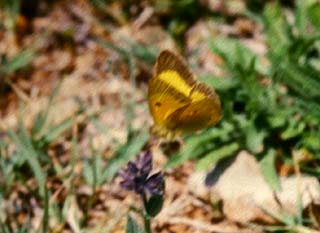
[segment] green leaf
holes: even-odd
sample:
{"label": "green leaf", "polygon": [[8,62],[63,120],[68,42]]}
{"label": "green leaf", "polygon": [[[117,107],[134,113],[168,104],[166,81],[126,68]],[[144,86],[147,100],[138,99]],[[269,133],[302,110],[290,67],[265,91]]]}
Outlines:
{"label": "green leaf", "polygon": [[[1,0],[0,3],[0,8],[3,8],[5,10],[9,17],[8,16],[8,21],[7,23],[8,29],[13,30],[14,30],[16,22],[17,17],[21,9],[21,4],[22,0]],[[0,9],[1,10],[3,9]]]}
{"label": "green leaf", "polygon": [[44,200],[44,213],[42,221],[42,228],[44,233],[48,233],[49,231],[49,191],[45,185],[44,189],[45,191]]}
{"label": "green leaf", "polygon": [[290,121],[289,126],[285,131],[281,133],[281,137],[283,140],[287,140],[293,138],[297,136],[303,132],[306,126],[305,122],[298,122]]}
{"label": "green leaf", "polygon": [[276,152],[274,149],[269,149],[265,155],[264,156],[262,160],[260,160],[260,167],[265,180],[274,191],[280,191],[281,189],[279,178],[277,174],[275,166]]}
{"label": "green leaf", "polygon": [[104,181],[103,172],[103,164],[102,157],[101,153],[100,153],[94,149],[92,144],[92,140],[90,140],[90,148],[91,156],[90,160],[85,160],[84,163],[83,176],[84,174],[85,181],[95,189],[99,186],[103,184],[105,180]]}
{"label": "green leaf", "polygon": [[91,117],[90,120],[91,122],[95,128],[100,134],[105,134],[105,136],[108,132],[108,129],[105,124],[104,124],[98,120],[95,116]]}
{"label": "green leaf", "polygon": [[152,195],[146,204],[146,211],[149,216],[154,217],[161,211],[163,204],[164,200],[164,196],[162,195]]}
{"label": "green leaf", "polygon": [[279,3],[274,3],[274,2],[266,5],[264,12],[264,20],[266,29],[267,41],[274,54],[274,55],[279,56],[284,55],[287,51],[288,46],[290,42],[290,28],[288,23],[285,18]]}
{"label": "green leaf", "polygon": [[207,154],[201,159],[198,162],[196,166],[197,169],[200,170],[207,170],[220,160],[229,156],[232,156],[238,149],[239,151],[239,144],[235,142],[221,147],[219,149],[213,150]]}
{"label": "green leaf", "polygon": [[236,87],[238,85],[236,80],[232,78],[228,77],[222,77],[204,76],[200,76],[199,79],[200,81],[205,83],[211,86],[215,89],[219,91],[226,91]]}
{"label": "green leaf", "polygon": [[138,224],[129,214],[127,218],[126,233],[145,233],[145,232]]}
{"label": "green leaf", "polygon": [[40,145],[42,146],[49,143],[54,141],[55,140],[63,133],[71,127],[73,123],[73,117],[69,117],[71,118],[66,119],[60,123],[51,127],[52,128],[48,129],[46,133],[39,141],[41,141]]}
{"label": "green leaf", "polygon": [[8,133],[11,139],[15,144],[18,152],[16,156],[23,156],[23,157],[28,163],[28,164],[33,172],[38,183],[39,191],[40,195],[43,197],[45,194],[45,189],[44,191],[46,176],[44,172],[41,167],[40,163],[38,159],[38,155],[36,151],[30,141],[30,139],[27,134],[24,128],[21,129],[21,133],[19,136],[14,132],[10,129]]}
{"label": "green leaf", "polygon": [[277,109],[272,115],[268,116],[268,123],[269,123],[271,128],[278,128],[282,127],[286,124],[288,119],[286,118],[291,115],[290,114],[288,111],[282,110]]}
{"label": "green leaf", "polygon": [[28,49],[26,49],[18,54],[1,66],[0,67],[0,71],[5,72],[3,73],[9,74],[18,70],[28,65],[33,59],[35,55],[35,54],[34,50]]}
{"label": "green leaf", "polygon": [[295,15],[295,25],[299,31],[300,34],[303,35],[307,33],[309,29],[308,27],[311,26],[308,24],[309,18],[309,10],[311,6],[312,5],[317,1],[315,0],[298,0],[297,2],[296,0]]}
{"label": "green leaf", "polygon": [[211,50],[222,58],[225,62],[228,69],[231,70],[235,69],[236,65],[240,65],[242,67],[248,67],[253,59],[256,57],[254,53],[249,49],[243,45],[237,40],[226,37],[219,37],[214,40],[210,40],[208,41],[208,45],[210,49]]}
{"label": "green leaf", "polygon": [[[1,198],[1,193],[4,194],[11,190],[11,187],[14,181],[17,174],[14,172],[14,168],[16,164],[16,163],[13,158],[15,156],[9,156],[9,152],[5,145],[2,145],[3,141],[0,141],[0,174],[2,174],[2,177],[6,177],[5,178],[1,183],[0,190],[0,200]],[[1,199],[0,201],[1,203]]]}
{"label": "green leaf", "polygon": [[87,185],[88,183],[90,186],[94,186],[95,181],[94,178],[94,172],[92,166],[89,161],[85,160],[83,163],[83,176]]}
{"label": "green leaf", "polygon": [[310,132],[305,134],[302,140],[302,143],[308,148],[310,148],[316,150],[320,150],[320,139],[319,141],[320,136],[320,132]]}
{"label": "green leaf", "polygon": [[246,145],[249,150],[254,153],[257,153],[262,150],[260,149],[263,147],[263,143],[265,136],[266,138],[266,133],[265,131],[261,129],[257,129],[253,122],[252,121],[245,130],[246,140]]}
{"label": "green leaf", "polygon": [[[313,73],[310,69],[310,67],[305,67],[293,62],[291,63],[283,61],[279,67],[278,65],[278,74],[276,77],[277,80],[284,83],[286,85],[293,91],[305,99],[318,98],[320,97],[320,92],[318,91],[320,88],[319,72]],[[277,62],[276,60],[273,62]]]}
{"label": "green leaf", "polygon": [[62,82],[60,80],[55,86],[49,98],[48,103],[44,112],[40,112],[37,116],[31,130],[31,134],[33,138],[37,137],[37,134],[40,134],[42,130],[43,130],[48,118],[52,105],[54,99],[57,95],[60,88]]}
{"label": "green leaf", "polygon": [[234,125],[227,122],[223,122],[221,128],[212,128],[206,131],[202,132],[202,134],[188,137],[185,141],[185,144],[180,153],[171,156],[166,165],[166,169],[175,167],[181,165],[185,161],[190,159],[194,159],[202,155],[215,146],[210,142],[216,139],[228,139],[229,135],[234,129]]}
{"label": "green leaf", "polygon": [[144,45],[141,45],[137,43],[135,43],[131,45],[131,51],[134,56],[146,62],[150,65],[152,65],[155,63],[156,59],[156,55],[158,52],[156,48],[157,47],[152,47]]}
{"label": "green leaf", "polygon": [[317,3],[315,3],[309,7],[308,11],[308,15],[312,24],[313,24],[315,29],[319,32],[320,32],[320,6],[319,2]]}

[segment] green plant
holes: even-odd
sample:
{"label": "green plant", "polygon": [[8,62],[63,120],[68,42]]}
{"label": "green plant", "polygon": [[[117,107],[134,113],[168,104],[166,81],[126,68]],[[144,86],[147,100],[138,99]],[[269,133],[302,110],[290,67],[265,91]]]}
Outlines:
{"label": "green plant", "polygon": [[126,229],[126,233],[138,233],[142,232],[151,233],[151,222],[152,218],[156,216],[161,211],[164,199],[164,193],[165,187],[164,180],[164,176],[162,172],[158,172],[150,175],[153,165],[153,160],[151,152],[148,151],[138,156],[135,162],[128,162],[127,167],[124,168],[118,171],[118,176],[122,179],[120,183],[121,187],[125,189],[133,192],[140,196],[143,206],[143,210],[132,205],[131,209],[140,215],[144,221],[144,230],[141,229],[133,218],[129,214]]}
{"label": "green plant", "polygon": [[16,20],[18,15],[20,11],[21,4],[21,0],[1,0],[0,3],[0,9],[3,9],[6,13],[5,24],[4,26],[10,30],[14,30],[15,28]]}
{"label": "green plant", "polygon": [[209,41],[209,48],[224,60],[223,67],[227,73],[227,77],[202,77],[202,80],[215,87],[220,96],[223,106],[223,118],[218,126],[203,132],[199,135],[186,137],[184,149],[176,156],[172,156],[168,163],[169,167],[175,166],[187,159],[197,159],[199,168],[207,168],[226,156],[230,156],[240,149],[245,149],[256,155],[260,159],[266,179],[276,191],[279,187],[275,167],[275,162],[292,163],[292,151],[307,150],[311,158],[305,163],[313,166],[301,166],[302,170],[314,174],[318,172],[320,149],[320,91],[320,71],[319,67],[320,55],[319,45],[320,41],[318,23],[313,20],[319,13],[319,4],[314,1],[299,1],[295,13],[295,20],[293,24],[289,23],[278,3],[270,3],[265,6],[263,17],[259,20],[264,23],[268,49],[267,58],[269,62],[263,62],[264,57],[259,57],[235,39],[224,37],[220,37]]}

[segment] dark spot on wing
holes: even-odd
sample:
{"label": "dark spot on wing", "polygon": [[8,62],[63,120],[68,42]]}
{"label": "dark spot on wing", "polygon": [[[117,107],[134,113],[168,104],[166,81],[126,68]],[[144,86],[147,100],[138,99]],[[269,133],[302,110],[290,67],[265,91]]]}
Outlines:
{"label": "dark spot on wing", "polygon": [[160,108],[161,104],[160,102],[156,102],[155,104],[158,108],[159,106]]}

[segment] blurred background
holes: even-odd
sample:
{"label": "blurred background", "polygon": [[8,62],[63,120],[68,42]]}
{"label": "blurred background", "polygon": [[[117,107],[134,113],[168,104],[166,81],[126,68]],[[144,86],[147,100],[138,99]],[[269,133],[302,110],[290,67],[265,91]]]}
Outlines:
{"label": "blurred background", "polygon": [[[137,197],[120,188],[115,177],[117,171],[144,150],[152,150],[155,170],[165,171],[166,191],[163,209],[153,222],[153,232],[318,232],[320,221],[319,163],[320,155],[320,2],[316,0],[285,0],[281,1],[243,0],[73,0],[0,0],[0,209],[0,232],[125,232],[126,214],[130,204],[136,203]],[[152,75],[156,57],[162,49],[169,49],[181,55],[199,80],[213,87],[220,97],[224,114],[218,125],[183,138],[177,149],[174,145],[154,146],[149,131],[152,121],[147,104],[147,84]]]}

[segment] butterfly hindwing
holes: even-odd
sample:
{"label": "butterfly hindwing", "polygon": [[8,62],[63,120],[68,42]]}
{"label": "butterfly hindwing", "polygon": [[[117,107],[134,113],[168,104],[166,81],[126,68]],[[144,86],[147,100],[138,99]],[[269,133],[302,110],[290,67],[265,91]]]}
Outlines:
{"label": "butterfly hindwing", "polygon": [[171,129],[179,132],[180,133],[188,133],[199,130],[214,124],[218,122],[220,118],[219,113],[215,111],[212,107],[215,103],[212,99],[205,99],[199,101],[190,103],[189,105],[184,108],[177,109],[176,111],[171,114],[167,120],[169,126],[171,123]]}

